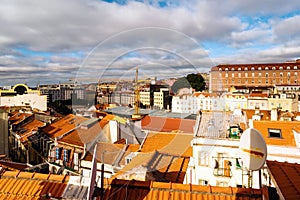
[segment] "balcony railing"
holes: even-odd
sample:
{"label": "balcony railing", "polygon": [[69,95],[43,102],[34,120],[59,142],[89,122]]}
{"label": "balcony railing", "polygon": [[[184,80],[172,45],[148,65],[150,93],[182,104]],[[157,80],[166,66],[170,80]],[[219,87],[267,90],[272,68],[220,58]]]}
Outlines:
{"label": "balcony railing", "polygon": [[232,177],[232,173],[230,168],[215,168],[213,172],[214,176],[231,177]]}

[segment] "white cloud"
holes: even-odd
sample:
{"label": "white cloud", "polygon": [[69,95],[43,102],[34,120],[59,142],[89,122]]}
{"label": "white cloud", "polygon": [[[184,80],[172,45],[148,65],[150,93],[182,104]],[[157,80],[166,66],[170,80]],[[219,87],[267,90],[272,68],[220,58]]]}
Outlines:
{"label": "white cloud", "polygon": [[[145,3],[129,1],[124,5],[93,0],[55,0],[50,2],[45,0],[29,0],[25,1],[3,0],[0,6],[0,26],[5,27],[0,30],[0,66],[1,76],[0,81],[5,81],[12,75],[4,72],[16,71],[17,66],[29,80],[29,73],[33,72],[31,78],[42,81],[55,75],[55,80],[80,74],[97,78],[104,72],[109,76],[124,76],[124,70],[129,69],[137,65],[143,65],[146,73],[154,69],[156,74],[163,76],[170,70],[174,75],[187,73],[193,70],[208,71],[213,64],[223,61],[228,63],[241,62],[279,60],[297,57],[297,46],[300,42],[298,25],[300,16],[288,14],[300,9],[300,5],[295,1],[284,2],[280,0],[270,1],[240,1],[230,0],[225,2],[220,0],[206,1],[168,1],[169,7],[159,7],[158,1],[149,1]],[[223,47],[232,49],[231,55],[220,56],[211,61],[206,50],[202,47],[202,41],[213,41]],[[52,54],[46,55],[39,52],[49,52]],[[281,15],[288,16],[282,20]],[[113,72],[108,72],[108,66]],[[17,51],[20,47],[24,51]],[[22,77],[22,72],[17,75]],[[264,49],[259,48],[265,45]],[[210,48],[210,52],[215,49]]]}

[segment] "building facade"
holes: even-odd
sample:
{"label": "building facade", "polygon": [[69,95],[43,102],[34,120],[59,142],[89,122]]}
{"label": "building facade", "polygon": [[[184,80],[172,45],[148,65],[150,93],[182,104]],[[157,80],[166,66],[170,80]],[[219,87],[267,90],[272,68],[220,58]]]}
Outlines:
{"label": "building facade", "polygon": [[253,88],[260,87],[273,87],[279,85],[288,85],[291,87],[299,85],[300,81],[299,75],[300,71],[300,60],[295,61],[280,63],[273,63],[251,64],[226,64],[218,65],[212,68],[210,72],[210,86],[209,88],[210,92],[220,92],[229,91],[230,87],[234,86],[237,87]]}
{"label": "building facade", "polygon": [[47,109],[47,96],[45,95],[41,95],[40,90],[30,89],[27,85],[23,84],[18,84],[7,90],[0,90],[0,106],[29,106],[33,109],[37,109],[42,111],[46,111]]}

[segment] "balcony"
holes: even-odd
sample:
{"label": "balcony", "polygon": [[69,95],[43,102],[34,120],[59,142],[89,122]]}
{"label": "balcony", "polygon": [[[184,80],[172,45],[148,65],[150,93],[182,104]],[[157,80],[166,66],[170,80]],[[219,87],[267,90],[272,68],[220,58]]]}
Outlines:
{"label": "balcony", "polygon": [[227,177],[232,177],[232,173],[230,168],[215,168],[213,172],[214,176]]}

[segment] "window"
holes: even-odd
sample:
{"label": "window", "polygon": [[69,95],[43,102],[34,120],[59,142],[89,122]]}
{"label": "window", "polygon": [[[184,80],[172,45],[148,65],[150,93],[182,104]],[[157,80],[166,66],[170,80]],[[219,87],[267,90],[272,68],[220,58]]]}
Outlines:
{"label": "window", "polygon": [[209,164],[209,153],[206,151],[199,151],[198,156],[198,165],[201,166],[208,166]]}
{"label": "window", "polygon": [[287,70],[290,70],[290,66],[287,66]]}
{"label": "window", "polygon": [[61,153],[62,148],[57,147],[55,153],[56,157],[55,155],[56,159],[60,159]]}
{"label": "window", "polygon": [[281,66],[278,68],[281,70],[283,70],[283,67]]}
{"label": "window", "polygon": [[268,128],[268,134],[270,138],[282,138],[281,131],[281,129],[276,129]]}
{"label": "window", "polygon": [[245,66],[244,70],[248,70],[247,66],[246,68]]}
{"label": "window", "polygon": [[258,70],[261,70],[263,68],[259,67],[258,66]]}
{"label": "window", "polygon": [[199,179],[198,184],[203,186],[207,186],[208,184],[208,180]]}
{"label": "window", "polygon": [[241,71],[241,68],[239,66],[238,71]]}
{"label": "window", "polygon": [[68,149],[64,149],[63,152],[63,160],[66,162],[70,161],[69,160],[69,150]]}
{"label": "window", "polygon": [[294,69],[297,69],[297,66],[294,66]]}
{"label": "window", "polygon": [[269,70],[269,68],[267,67],[265,67],[265,70]]}
{"label": "window", "polygon": [[251,67],[251,70],[255,70],[255,68],[253,67]]}

